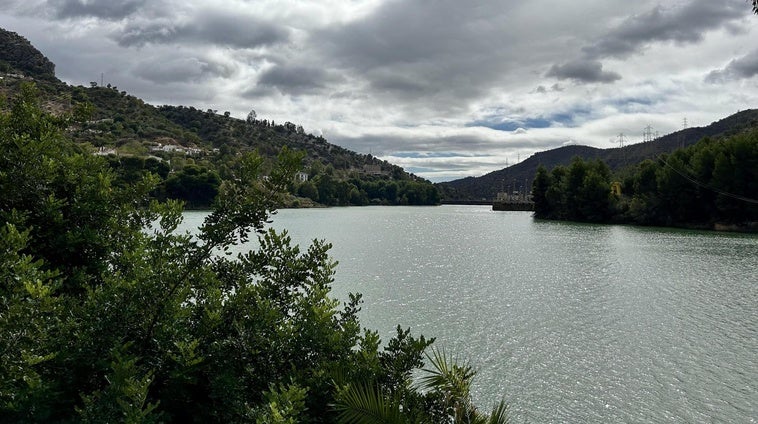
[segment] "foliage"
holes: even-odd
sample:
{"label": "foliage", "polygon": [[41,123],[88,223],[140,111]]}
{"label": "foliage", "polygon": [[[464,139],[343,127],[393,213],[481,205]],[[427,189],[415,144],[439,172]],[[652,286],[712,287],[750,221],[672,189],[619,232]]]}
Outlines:
{"label": "foliage", "polygon": [[565,219],[579,221],[604,222],[612,215],[615,200],[610,192],[610,170],[601,160],[586,162],[577,156],[568,168],[562,167],[555,167],[549,176],[545,168],[540,168],[533,184],[532,194],[535,205],[535,216],[539,218],[558,219]]}
{"label": "foliage", "polygon": [[316,175],[313,179],[296,185],[291,191],[299,195],[328,206],[362,206],[371,204],[386,205],[437,205],[440,201],[440,195],[436,188],[427,182],[412,180],[394,180],[385,178],[364,176],[360,178],[354,177],[346,180],[336,178],[327,173]]}
{"label": "foliage", "polygon": [[[224,147],[239,150],[254,148],[265,155],[286,147],[305,152],[304,165],[309,171],[309,181],[290,185],[289,192],[328,206],[366,205],[371,204],[402,205],[427,205],[439,203],[439,194],[435,186],[426,181],[406,174],[401,168],[367,155],[359,155],[337,146],[328,144],[325,139],[304,133],[301,127],[289,122],[279,125],[267,120],[257,120],[253,110],[244,121],[185,107],[162,106],[159,110],[166,118],[176,124],[191,130],[215,147]],[[220,168],[226,157],[213,157],[207,163],[209,167]],[[372,168],[372,173],[366,172],[366,167]]]}
{"label": "foliage", "polygon": [[680,225],[709,227],[716,223],[739,225],[758,221],[758,130],[742,132],[722,139],[704,138],[695,145],[676,150],[671,155],[662,155],[655,161],[647,160],[638,164],[625,175],[616,177],[622,184],[622,196],[618,198],[610,194],[611,174],[600,162],[589,163],[576,159],[569,168],[557,167],[549,174],[544,168],[538,170],[532,192],[535,203],[535,216],[541,218],[599,222],[617,221],[649,225],[675,226]]}
{"label": "foliage", "polygon": [[[352,295],[343,306],[329,295],[335,267],[326,242],[316,241],[302,251],[286,233],[265,229],[303,157],[284,148],[274,164],[255,154],[240,155],[228,164],[228,176],[218,186],[212,209],[196,237],[175,231],[182,220],[182,205],[175,201],[159,202],[149,195],[157,189],[160,179],[150,172],[128,177],[129,162],[115,167],[108,159],[87,154],[61,135],[71,118],[43,113],[32,87],[26,87],[7,112],[0,113],[0,366],[0,422],[214,422],[309,423],[334,422],[339,414],[335,407],[350,389],[370,384],[404,403],[403,415],[411,419],[443,413],[443,398],[417,389],[411,383],[412,372],[423,365],[423,352],[433,342],[402,329],[383,347],[376,332],[361,329],[358,319],[360,295]],[[257,249],[233,256],[233,246],[257,238]],[[190,164],[183,168],[187,176],[200,175],[203,169]]]}
{"label": "foliage", "polygon": [[167,197],[186,201],[189,206],[206,206],[211,204],[218,192],[221,181],[218,173],[207,168],[191,164],[167,178],[164,184],[165,193]]}
{"label": "foliage", "polygon": [[[118,145],[120,156],[110,162],[117,171],[117,183],[130,182],[149,172],[160,175],[162,180],[157,193],[165,197],[183,200],[193,207],[209,208],[219,182],[230,177],[229,168],[239,154],[254,150],[266,157],[274,156],[284,147],[304,152],[304,166],[309,169],[310,182],[288,184],[288,192],[328,206],[380,204],[393,205],[426,205],[439,203],[439,193],[432,183],[407,174],[401,168],[367,155],[361,155],[328,143],[321,137],[306,134],[301,127],[289,122],[279,125],[267,120],[256,120],[252,110],[245,121],[191,107],[162,106],[156,109],[135,98],[104,87],[94,87],[89,89],[75,88],[76,97],[99,105],[94,111],[94,119],[73,130],[71,135],[77,140],[86,141],[96,146]],[[200,148],[200,153],[188,157],[183,153],[157,153],[168,171],[156,172],[154,164],[144,157],[148,149],[143,139],[150,139],[167,144]],[[202,177],[197,177],[197,170],[184,171],[187,164],[200,166]],[[375,167],[373,174],[365,172],[365,167]],[[394,190],[381,190],[385,186],[393,186]],[[196,188],[202,193],[196,195]],[[202,187],[195,187],[198,182]]]}
{"label": "foliage", "polygon": [[471,383],[476,373],[471,365],[465,364],[461,365],[443,351],[432,349],[432,353],[427,355],[427,359],[433,368],[423,370],[425,374],[420,381],[420,394],[413,389],[405,388],[416,395],[410,398],[406,393],[393,392],[376,385],[361,383],[347,387],[339,393],[336,409],[339,413],[336,421],[343,424],[364,423],[433,423],[446,422],[458,424],[470,423],[493,424],[508,423],[505,402],[498,403],[489,415],[481,413],[474,405],[471,398]]}

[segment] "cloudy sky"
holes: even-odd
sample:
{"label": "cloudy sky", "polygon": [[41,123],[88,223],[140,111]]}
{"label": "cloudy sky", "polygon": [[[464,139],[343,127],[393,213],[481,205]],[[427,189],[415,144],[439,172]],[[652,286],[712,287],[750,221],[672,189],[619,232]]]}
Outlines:
{"label": "cloudy sky", "polygon": [[646,125],[662,135],[681,128],[686,117],[688,126],[702,126],[743,109],[758,107],[758,20],[745,0],[480,0],[164,0],[0,0],[0,26],[25,36],[56,64],[57,76],[68,83],[85,85],[101,79],[156,105],[177,104],[228,112],[243,119],[252,108],[260,118],[294,122],[340,146],[388,160],[434,181],[481,175],[541,151],[573,143],[612,148],[622,132],[628,143],[641,142]]}

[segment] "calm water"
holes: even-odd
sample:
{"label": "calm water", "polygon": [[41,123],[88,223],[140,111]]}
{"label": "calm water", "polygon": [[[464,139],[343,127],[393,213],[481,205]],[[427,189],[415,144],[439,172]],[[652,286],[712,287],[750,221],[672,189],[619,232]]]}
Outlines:
{"label": "calm water", "polygon": [[[527,212],[491,212],[487,207],[445,206],[437,207],[374,207],[279,211],[272,226],[287,229],[295,241],[304,244],[317,237],[333,242],[332,256],[339,261],[333,293],[342,300],[348,292],[364,293],[362,323],[388,339],[398,323],[416,333],[437,337],[436,345],[470,360],[480,370],[475,381],[475,400],[484,407],[504,396],[515,422],[751,423],[758,422],[758,236],[534,221]],[[186,225],[196,228],[203,214],[188,211]]]}

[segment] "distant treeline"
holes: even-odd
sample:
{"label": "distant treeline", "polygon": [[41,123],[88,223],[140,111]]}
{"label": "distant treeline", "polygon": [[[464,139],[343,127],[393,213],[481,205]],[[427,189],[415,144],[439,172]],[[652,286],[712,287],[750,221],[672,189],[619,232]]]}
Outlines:
{"label": "distant treeline", "polygon": [[[356,175],[348,178],[345,172],[336,171],[332,165],[324,166],[316,162],[309,169],[307,181],[293,180],[287,187],[289,193],[295,197],[290,199],[289,206],[302,206],[304,202],[298,201],[297,197],[326,206],[402,205],[435,205],[440,203],[440,196],[436,187],[427,181],[409,178],[401,179],[394,179],[390,176]],[[171,199],[182,200],[190,208],[206,208],[210,207],[224,179],[232,178],[222,160],[218,161],[197,161],[200,163],[185,163],[180,170],[172,171],[168,162],[154,157],[147,158],[135,156],[112,156],[107,157],[111,168],[116,172],[116,185],[125,186],[137,183],[148,172],[159,177],[161,182],[153,193],[154,197],[162,200]]]}
{"label": "distant treeline", "polygon": [[440,197],[436,187],[424,181],[422,182],[411,180],[369,179],[351,178],[347,180],[338,180],[327,174],[322,174],[306,182],[298,184],[290,188],[291,193],[297,193],[300,197],[307,198],[327,206],[361,206],[373,204],[388,205],[435,205],[440,203]]}
{"label": "distant treeline", "polygon": [[754,130],[722,139],[705,138],[693,146],[677,150],[669,155],[662,155],[656,160],[646,160],[614,176],[607,165],[599,160],[588,162],[576,157],[569,167],[558,166],[549,172],[543,166],[538,169],[532,192],[535,205],[535,216],[539,218],[593,222],[619,222],[645,225],[711,227],[716,223],[740,225],[758,222],[758,131]]}

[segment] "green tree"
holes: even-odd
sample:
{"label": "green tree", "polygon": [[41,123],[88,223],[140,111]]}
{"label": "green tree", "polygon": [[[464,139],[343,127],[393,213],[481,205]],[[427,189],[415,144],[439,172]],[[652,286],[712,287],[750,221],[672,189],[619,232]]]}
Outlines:
{"label": "green tree", "polygon": [[637,165],[636,169],[632,177],[631,190],[631,198],[628,213],[628,219],[636,223],[646,225],[654,224],[660,220],[661,213],[658,200],[657,181],[657,175],[660,170],[659,164],[651,160],[646,160]]}
{"label": "green tree", "polygon": [[532,198],[534,202],[534,206],[535,216],[538,218],[544,218],[550,215],[549,214],[551,209],[547,196],[547,192],[550,186],[550,177],[547,170],[544,166],[540,165],[537,169],[535,178],[532,185]]}
{"label": "green tree", "polygon": [[[25,252],[37,259],[44,259],[46,269],[57,269],[65,275],[63,290],[84,290],[82,285],[107,266],[104,260],[111,252],[110,238],[113,232],[120,230],[114,226],[110,218],[124,214],[124,196],[130,196],[137,205],[146,201],[148,186],[155,182],[149,178],[123,190],[112,190],[113,174],[105,169],[101,158],[86,154],[72,144],[62,139],[59,132],[71,122],[70,116],[52,116],[41,112],[36,90],[33,85],[25,84],[17,98],[13,100],[9,114],[0,114],[0,194],[0,219],[14,225],[21,231],[26,228],[32,229]],[[123,225],[132,224],[122,220]]]}
{"label": "green tree", "polygon": [[476,373],[471,365],[457,363],[443,351],[433,349],[431,354],[426,356],[432,368],[425,369],[420,381],[420,386],[424,392],[423,399],[412,399],[407,394],[388,391],[376,385],[359,384],[346,387],[339,395],[336,406],[338,413],[337,422],[345,424],[370,423],[396,423],[400,424],[445,422],[457,424],[479,423],[484,424],[503,424],[508,422],[506,405],[503,401],[493,407],[491,414],[485,414],[478,410],[471,398],[471,384]]}
{"label": "green tree", "polygon": [[209,207],[217,194],[222,180],[215,171],[193,164],[186,166],[180,171],[170,176],[165,183],[165,190],[166,194],[169,198],[182,200],[186,201],[189,205],[196,207]]}
{"label": "green tree", "polygon": [[298,187],[298,195],[302,197],[308,198],[314,201],[319,201],[319,193],[317,187],[311,181],[307,181],[303,183]]}
{"label": "green tree", "polygon": [[[336,264],[328,256],[329,245],[319,240],[301,250],[286,234],[265,228],[303,156],[284,150],[274,165],[255,155],[242,155],[230,167],[231,178],[222,182],[204,223],[195,236],[176,231],[182,219],[182,204],[176,201],[160,202],[148,197],[160,181],[148,172],[136,185],[116,185],[114,172],[103,159],[84,153],[60,135],[67,118],[43,114],[30,89],[14,102],[9,112],[0,112],[0,206],[0,422],[290,422],[335,422],[339,413],[334,407],[350,388],[373,383],[408,406],[405,417],[437,416],[450,412],[450,399],[435,391],[425,392],[409,384],[414,371],[422,366],[423,352],[433,342],[401,330],[382,347],[376,332],[362,330],[357,317],[361,296],[353,295],[342,305],[329,295]],[[232,247],[257,238],[256,249],[233,255]]]}

